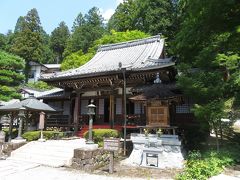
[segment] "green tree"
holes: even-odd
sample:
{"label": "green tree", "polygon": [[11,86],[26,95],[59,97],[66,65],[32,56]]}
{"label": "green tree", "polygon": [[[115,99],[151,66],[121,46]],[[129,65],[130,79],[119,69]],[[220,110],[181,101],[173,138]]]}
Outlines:
{"label": "green tree", "polygon": [[61,22],[57,28],[53,30],[53,32],[51,34],[51,47],[53,51],[56,55],[56,63],[60,63],[63,59],[63,53],[66,46],[67,41],[70,35],[69,29],[65,23],[66,22]]}
{"label": "green tree", "polygon": [[6,43],[5,50],[8,52],[10,52],[11,46],[12,46],[15,35],[15,33],[13,33],[10,29],[5,36],[6,38]]}
{"label": "green tree", "polygon": [[22,31],[17,32],[14,37],[12,45],[10,49],[11,52],[17,55],[18,55],[26,60],[25,71],[25,79],[27,82],[30,68],[29,63],[31,61],[38,61],[36,62],[42,61],[44,48],[44,44],[43,46],[44,40],[42,34],[42,29],[39,16],[38,17],[38,13],[36,9],[31,9],[27,14],[21,24],[22,28],[19,29]]}
{"label": "green tree", "polygon": [[43,29],[41,33],[42,34],[43,40],[43,51],[42,58],[40,62],[43,63],[47,63],[45,64],[51,63],[55,63],[56,56],[53,51],[51,47],[51,44],[50,37]]}
{"label": "green tree", "polygon": [[24,79],[24,76],[19,73],[19,71],[23,70],[24,66],[24,60],[21,58],[20,57],[9,54],[3,51],[0,51],[0,100],[8,101],[9,100],[13,98],[21,98],[21,96],[18,92],[17,94],[17,87],[21,84]]}
{"label": "green tree", "polygon": [[79,23],[75,28],[71,36],[67,42],[67,44],[66,48],[64,52],[64,57],[71,54],[72,53],[81,50],[85,53],[87,52],[87,51],[92,45],[95,40],[100,38],[104,33],[105,32],[104,28],[103,19],[98,8],[94,7],[93,8],[88,11],[88,12],[81,21],[83,23]]}
{"label": "green tree", "polygon": [[7,41],[7,37],[3,34],[0,33],[0,50],[5,50],[6,49]]}
{"label": "green tree", "polygon": [[17,33],[23,31],[23,29],[25,22],[25,18],[22,16],[20,16],[17,21],[16,25],[15,26],[14,33]]}
{"label": "green tree", "polygon": [[176,27],[176,11],[177,3],[171,0],[126,0],[118,6],[115,12],[108,22],[109,29],[114,29],[118,31],[134,30],[136,29],[154,35],[161,33],[165,36],[171,38]]}
{"label": "green tree", "polygon": [[49,86],[46,82],[40,81],[36,81],[38,82],[30,82],[24,85],[27,87],[33,88],[39,90],[50,90],[54,88],[53,86]]}
{"label": "green tree", "polygon": [[73,32],[79,27],[80,27],[85,24],[86,20],[84,18],[83,14],[81,13],[80,12],[76,18],[73,23],[72,32]]}
{"label": "green tree", "polygon": [[80,50],[76,52],[71,54],[64,59],[61,65],[61,70],[66,70],[76,68],[84,64],[90,60],[94,55],[93,53],[87,53],[85,54]]}
{"label": "green tree", "polygon": [[240,63],[240,52],[239,48],[240,44],[240,30],[239,26],[240,8],[240,2],[236,0],[231,1],[227,0],[218,1],[216,0],[209,1],[205,0],[197,0],[193,1],[183,0],[180,2],[182,11],[181,24],[178,34],[177,33],[174,45],[176,54],[179,54],[179,60],[181,63],[179,67],[180,74],[178,78],[178,85],[183,89],[184,93],[193,98],[196,103],[196,105],[193,110],[197,118],[208,123],[215,131],[217,138],[219,133],[218,129],[220,121],[220,117],[226,116],[226,107],[222,105],[230,99],[233,99],[233,104],[236,104],[240,100],[238,95],[240,91],[239,76],[240,78]]}
{"label": "green tree", "polygon": [[108,24],[108,28],[109,30],[113,29],[117,31],[120,31],[133,30],[137,29],[137,25],[136,27],[137,21],[137,8],[140,8],[138,7],[137,6],[137,2],[134,0],[127,0],[122,3],[119,4],[115,11],[115,12],[109,20]]}
{"label": "green tree", "polygon": [[76,68],[84,64],[90,60],[93,57],[97,50],[100,45],[115,43],[128,41],[138,39],[144,38],[150,36],[140,31],[134,30],[136,31],[117,32],[113,30],[112,30],[110,34],[107,34],[105,35],[101,38],[95,41],[94,42],[92,46],[88,49],[88,53],[85,53],[85,54],[80,50],[66,57],[63,61],[61,65],[61,69],[64,70],[75,68]]}
{"label": "green tree", "polygon": [[145,38],[151,36],[148,34],[138,30],[128,31],[128,30],[124,32],[116,32],[115,30],[111,30],[110,34],[107,34],[105,35],[101,38],[95,41],[93,45],[90,49],[89,51],[90,51],[95,53],[99,46],[106,44],[110,44],[124,42],[139,39]]}

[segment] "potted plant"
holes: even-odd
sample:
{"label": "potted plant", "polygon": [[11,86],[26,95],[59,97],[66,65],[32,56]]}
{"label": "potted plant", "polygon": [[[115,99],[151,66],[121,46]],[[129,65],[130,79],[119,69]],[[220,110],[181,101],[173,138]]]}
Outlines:
{"label": "potted plant", "polygon": [[156,133],[157,133],[157,137],[160,138],[163,133],[161,128],[159,128]]}
{"label": "potted plant", "polygon": [[144,129],[144,133],[146,138],[148,138],[149,134],[149,130],[148,129]]}

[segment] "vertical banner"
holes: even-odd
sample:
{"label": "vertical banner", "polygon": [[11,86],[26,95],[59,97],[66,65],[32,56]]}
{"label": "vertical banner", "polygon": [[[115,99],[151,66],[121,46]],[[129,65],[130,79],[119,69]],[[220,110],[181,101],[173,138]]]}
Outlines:
{"label": "vertical banner", "polygon": [[39,125],[39,129],[43,130],[44,129],[45,117],[45,113],[44,112],[40,112]]}

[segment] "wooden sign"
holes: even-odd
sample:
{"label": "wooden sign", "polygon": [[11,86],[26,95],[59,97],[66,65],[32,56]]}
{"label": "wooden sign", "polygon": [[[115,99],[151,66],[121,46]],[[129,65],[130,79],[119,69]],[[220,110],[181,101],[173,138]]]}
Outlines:
{"label": "wooden sign", "polygon": [[120,139],[118,138],[105,138],[104,141],[104,149],[110,151],[118,151],[120,146]]}

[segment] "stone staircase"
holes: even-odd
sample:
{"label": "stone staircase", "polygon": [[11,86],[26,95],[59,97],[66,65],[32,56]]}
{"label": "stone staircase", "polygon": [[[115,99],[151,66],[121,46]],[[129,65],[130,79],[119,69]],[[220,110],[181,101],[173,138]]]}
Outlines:
{"label": "stone staircase", "polygon": [[44,165],[54,167],[69,166],[72,164],[72,160],[74,151],[74,149],[86,147],[85,140],[80,138],[81,139],[69,140],[49,140],[45,142],[34,141],[30,142],[16,150],[12,152],[10,157],[8,159],[12,160],[28,162],[37,163],[41,165]]}

